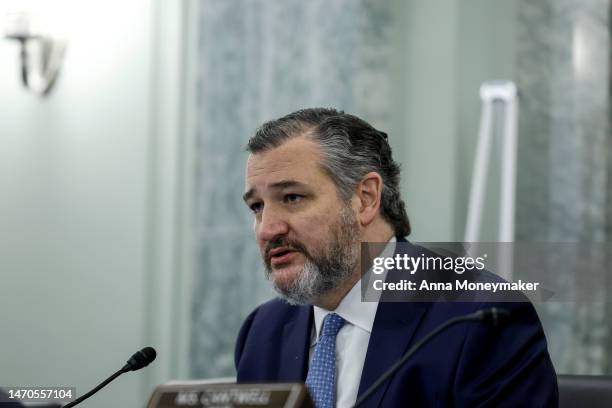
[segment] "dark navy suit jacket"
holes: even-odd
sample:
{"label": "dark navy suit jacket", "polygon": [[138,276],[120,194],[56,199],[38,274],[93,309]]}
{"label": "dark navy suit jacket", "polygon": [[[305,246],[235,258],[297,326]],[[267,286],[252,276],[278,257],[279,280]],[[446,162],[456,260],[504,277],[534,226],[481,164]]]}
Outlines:
{"label": "dark navy suit jacket", "polygon": [[[501,327],[491,327],[473,322],[456,325],[429,342],[367,400],[364,407],[558,407],[558,393],[556,377],[548,352],[546,340],[535,309],[528,301],[508,303],[472,302],[433,302],[379,303],[368,347],[358,392],[359,396],[416,342],[450,318],[493,306],[503,307],[511,312],[511,322]],[[278,298],[260,306],[248,316],[241,329],[236,343],[235,356],[238,383],[271,382],[304,382],[307,374],[313,315],[312,306],[292,306]]]}

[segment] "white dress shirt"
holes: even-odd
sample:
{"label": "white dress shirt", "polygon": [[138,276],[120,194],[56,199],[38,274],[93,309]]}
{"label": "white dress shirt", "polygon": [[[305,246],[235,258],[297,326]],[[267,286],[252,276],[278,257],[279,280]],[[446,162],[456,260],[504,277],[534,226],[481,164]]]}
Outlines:
{"label": "white dress shirt", "polygon": [[[335,311],[329,311],[314,305],[314,328],[312,335],[310,349],[310,357],[312,357],[316,343],[321,331],[324,318],[329,313],[335,313],[342,317],[346,322],[337,335],[336,340],[336,407],[341,408],[353,406],[356,400],[369,341],[378,305],[378,302],[361,302],[361,281],[358,281],[341,301]],[[380,256],[392,257],[395,251],[395,236],[388,243]]]}

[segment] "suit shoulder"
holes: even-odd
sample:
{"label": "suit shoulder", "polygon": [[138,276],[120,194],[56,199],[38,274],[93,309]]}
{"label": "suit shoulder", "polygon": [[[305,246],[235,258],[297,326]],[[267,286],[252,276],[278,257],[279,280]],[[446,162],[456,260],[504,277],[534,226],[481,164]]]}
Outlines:
{"label": "suit shoulder", "polygon": [[288,304],[287,302],[279,298],[274,298],[258,306],[248,315],[243,324],[240,332],[239,337],[243,336],[253,329],[257,329],[261,326],[265,326],[267,330],[272,330],[283,327],[286,322],[294,318],[298,312],[302,311],[309,306],[297,306]]}
{"label": "suit shoulder", "polygon": [[293,306],[284,301],[279,298],[275,298],[256,307],[245,319],[240,330],[236,341],[234,358],[237,369],[241,359],[246,349],[251,348],[255,345],[282,338],[282,333],[286,324],[300,315],[305,316],[309,313],[309,306]]}
{"label": "suit shoulder", "polygon": [[257,307],[263,311],[277,311],[287,309],[292,309],[298,307],[290,304],[280,298],[277,297],[264,302]]}

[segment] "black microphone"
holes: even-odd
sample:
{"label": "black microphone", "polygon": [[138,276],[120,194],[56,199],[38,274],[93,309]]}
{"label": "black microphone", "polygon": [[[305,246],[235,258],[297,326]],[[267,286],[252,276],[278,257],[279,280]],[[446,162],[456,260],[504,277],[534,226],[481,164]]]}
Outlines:
{"label": "black microphone", "polygon": [[392,366],[373,384],[358,398],[353,408],[360,406],[387,380],[414,354],[425,344],[437,335],[449,327],[461,322],[478,321],[495,327],[507,323],[510,319],[510,314],[507,310],[494,307],[489,309],[482,309],[469,314],[455,317],[448,320],[440,325],[415,344]]}
{"label": "black microphone", "polygon": [[145,367],[155,360],[156,356],[156,352],[154,348],[150,347],[146,347],[132,355],[132,356],[127,362],[125,366],[121,369],[127,371],[135,371]]}
{"label": "black microphone", "polygon": [[65,408],[69,408],[74,406],[85,400],[93,395],[123,373],[131,371],[135,371],[145,367],[155,360],[156,356],[156,352],[154,348],[150,347],[145,347],[132,355],[131,357],[123,367],[108,378],[96,387],[87,393],[62,407]]}

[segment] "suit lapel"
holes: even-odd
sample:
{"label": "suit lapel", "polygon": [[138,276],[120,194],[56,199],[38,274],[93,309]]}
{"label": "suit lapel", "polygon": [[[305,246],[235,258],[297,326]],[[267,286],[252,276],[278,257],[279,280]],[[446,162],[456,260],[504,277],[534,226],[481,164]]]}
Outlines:
{"label": "suit lapel", "polygon": [[[426,309],[426,305],[421,303],[380,303],[377,312],[363,368],[358,394],[360,396],[388,369],[399,360],[407,349]],[[364,402],[364,407],[378,407],[392,378],[380,386],[377,391]]]}
{"label": "suit lapel", "polygon": [[[358,394],[360,396],[381,376],[395,363],[399,360],[406,351],[423,316],[429,305],[425,303],[409,302],[388,302],[379,303],[370,339],[362,373]],[[381,385],[364,403],[363,407],[378,407],[392,378],[387,381]],[[406,243],[405,239],[397,237],[398,243]],[[394,280],[393,276],[387,275],[387,281]],[[396,253],[404,252],[397,248]],[[407,252],[412,252],[412,245]]]}
{"label": "suit lapel", "polygon": [[295,318],[286,324],[283,329],[283,338],[281,343],[280,362],[278,377],[278,381],[301,382],[305,382],[308,368],[308,364],[313,314],[313,310],[311,306],[299,306]]}

